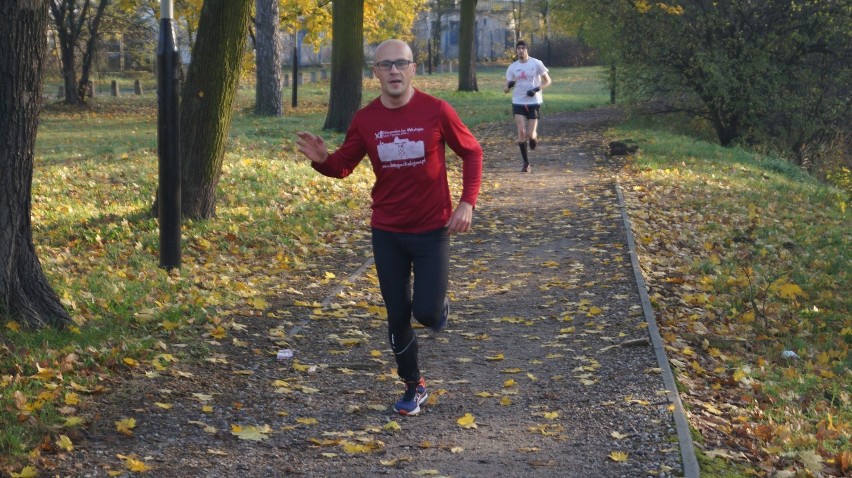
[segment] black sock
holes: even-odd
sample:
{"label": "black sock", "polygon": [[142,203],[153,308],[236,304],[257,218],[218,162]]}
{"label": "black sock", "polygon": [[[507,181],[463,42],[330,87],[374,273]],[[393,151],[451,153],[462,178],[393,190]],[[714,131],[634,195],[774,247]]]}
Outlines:
{"label": "black sock", "polygon": [[528,163],[527,144],[526,142],[519,142],[518,144],[522,155],[523,161],[524,163]]}

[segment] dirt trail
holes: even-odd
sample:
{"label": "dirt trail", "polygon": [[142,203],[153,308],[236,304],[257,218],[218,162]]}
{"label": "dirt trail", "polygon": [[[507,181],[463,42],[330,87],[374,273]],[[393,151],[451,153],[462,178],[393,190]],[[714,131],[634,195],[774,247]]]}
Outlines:
{"label": "dirt trail", "polygon": [[[127,470],[119,455],[139,458],[151,469],[144,476],[181,477],[371,476],[536,477],[636,477],[681,475],[680,450],[658,366],[646,332],[611,173],[616,166],[603,152],[600,132],[618,116],[613,109],[547,116],[542,121],[539,147],[530,153],[533,173],[523,174],[511,121],[478,131],[486,152],[483,192],[475,213],[475,232],[453,238],[450,288],[453,310],[447,330],[440,335],[418,328],[422,369],[432,396],[421,417],[399,418],[389,408],[401,392],[387,344],[385,324],[376,314],[380,299],[366,241],[347,257],[327,258],[325,265],[339,280],[298,299],[332,304],[322,312],[294,305],[293,297],[284,297],[266,317],[238,319],[229,332],[238,341],[222,342],[199,365],[181,365],[179,374],[133,378],[116,385],[114,393],[100,397],[84,439],[45,476],[108,476],[109,471]],[[127,416],[138,419],[132,439],[116,433],[114,422]],[[257,440],[238,439],[231,426],[258,427]],[[294,359],[277,361],[272,353],[285,345],[296,353]],[[470,413],[477,428],[462,428],[457,420]],[[626,452],[626,462],[615,461],[613,452]],[[343,285],[341,293],[329,296],[335,285]],[[171,404],[171,409],[160,408],[155,402]]]}

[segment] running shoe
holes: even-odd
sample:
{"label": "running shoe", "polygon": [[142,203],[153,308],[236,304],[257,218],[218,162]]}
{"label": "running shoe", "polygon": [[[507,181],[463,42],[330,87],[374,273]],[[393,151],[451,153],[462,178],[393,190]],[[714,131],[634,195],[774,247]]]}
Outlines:
{"label": "running shoe", "polygon": [[405,391],[403,396],[394,406],[394,411],[404,416],[417,416],[421,411],[420,405],[424,403],[428,397],[424,380],[422,376],[417,382],[405,382]]}
{"label": "running shoe", "polygon": [[532,139],[529,139],[529,144],[530,150],[535,150],[537,145],[537,141],[538,140],[530,138]]}
{"label": "running shoe", "polygon": [[530,164],[527,162],[525,162],[522,167],[521,172],[530,172],[531,168],[530,169]]}
{"label": "running shoe", "polygon": [[450,309],[449,301],[446,296],[445,299],[442,314],[438,321],[433,325],[429,328],[433,331],[437,333],[442,331],[446,326]]}

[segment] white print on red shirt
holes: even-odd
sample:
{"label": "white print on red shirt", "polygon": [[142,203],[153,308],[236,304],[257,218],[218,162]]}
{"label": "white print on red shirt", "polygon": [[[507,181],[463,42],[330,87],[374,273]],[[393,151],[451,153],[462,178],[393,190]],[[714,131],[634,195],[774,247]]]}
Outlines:
{"label": "white print on red shirt", "polygon": [[[417,166],[425,164],[425,145],[423,140],[409,140],[406,136],[423,132],[423,128],[409,128],[404,130],[384,131],[380,131],[376,133],[378,157],[384,167],[396,168]],[[393,140],[388,142],[382,142],[381,139],[393,137]]]}

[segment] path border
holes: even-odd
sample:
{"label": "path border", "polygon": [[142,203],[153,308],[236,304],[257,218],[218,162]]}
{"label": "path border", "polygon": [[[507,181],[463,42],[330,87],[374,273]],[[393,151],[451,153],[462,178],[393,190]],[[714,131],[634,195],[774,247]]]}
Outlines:
{"label": "path border", "polygon": [[679,396],[671,367],[666,354],[664,346],[646,288],[639,261],[632,232],[632,226],[627,211],[620,182],[616,181],[615,186],[622,218],[625,229],[632,267],[640,298],[644,316],[648,325],[647,329],[668,395],[668,399],[674,405],[673,415],[680,447],[683,470],[685,478],[697,478],[701,476],[689,425]]}

